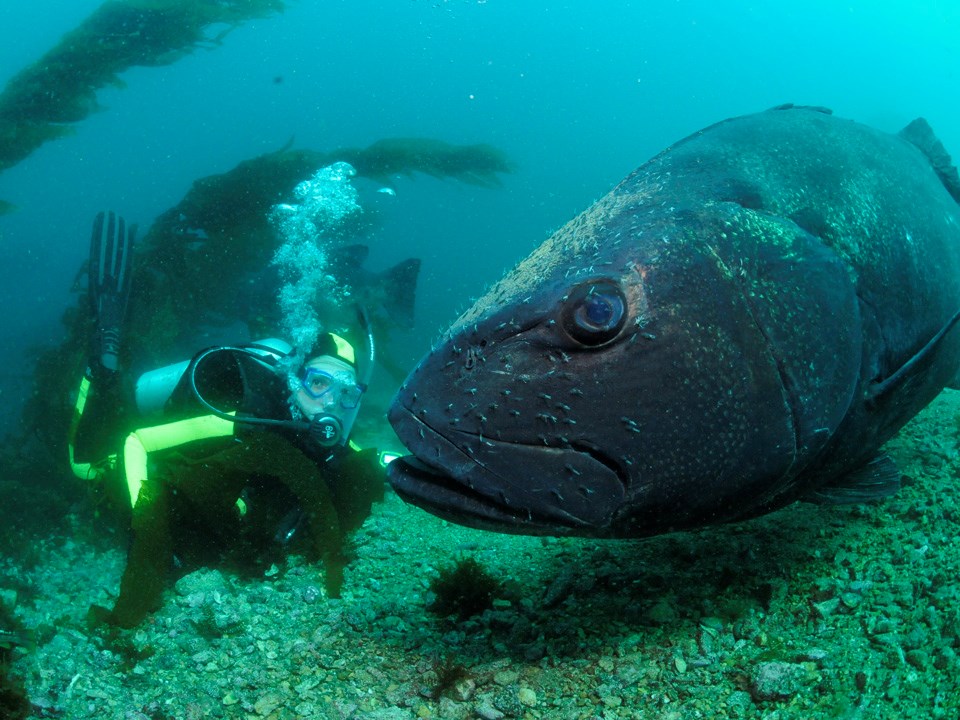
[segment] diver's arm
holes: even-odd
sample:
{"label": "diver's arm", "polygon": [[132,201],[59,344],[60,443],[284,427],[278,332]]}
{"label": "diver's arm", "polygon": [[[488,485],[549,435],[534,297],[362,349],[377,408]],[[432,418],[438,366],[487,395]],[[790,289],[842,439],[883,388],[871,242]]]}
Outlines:
{"label": "diver's arm", "polygon": [[70,465],[74,475],[85,480],[99,479],[104,473],[116,466],[116,454],[109,452],[116,447],[114,441],[117,436],[111,432],[104,431],[114,423],[110,421],[118,416],[118,393],[110,393],[108,388],[93,385],[89,374],[84,374],[77,391],[77,397],[68,432],[68,452]]}

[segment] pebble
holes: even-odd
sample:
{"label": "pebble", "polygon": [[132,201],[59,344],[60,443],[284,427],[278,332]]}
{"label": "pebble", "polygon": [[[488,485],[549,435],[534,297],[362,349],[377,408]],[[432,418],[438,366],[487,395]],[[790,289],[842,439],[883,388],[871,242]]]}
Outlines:
{"label": "pebble", "polygon": [[257,714],[265,716],[270,714],[278,707],[285,703],[285,698],[276,693],[267,693],[259,698],[254,705],[254,709]]}
{"label": "pebble", "polygon": [[202,569],[188,574],[179,579],[175,584],[175,590],[178,595],[187,598],[196,594],[203,594],[217,592],[224,592],[228,589],[226,581],[219,569]]}
{"label": "pebble", "polygon": [[11,610],[17,605],[17,591],[10,589],[0,589],[0,606],[7,610]]}
{"label": "pebble", "polygon": [[476,683],[471,677],[455,682],[452,693],[455,698],[460,701],[467,701],[472,698],[476,690]]}
{"label": "pebble", "polygon": [[518,692],[518,699],[524,706],[532,707],[537,704],[537,697],[535,692],[528,688],[521,688]]}
{"label": "pebble", "polygon": [[488,701],[483,701],[474,705],[474,711],[481,720],[501,720],[505,717],[504,713],[498,710]]}
{"label": "pebble", "polygon": [[776,661],[758,663],[751,679],[751,689],[753,697],[758,700],[781,700],[788,699],[799,692],[804,686],[804,682],[808,674],[806,668],[801,664]]}
{"label": "pebble", "polygon": [[652,606],[646,613],[648,619],[654,623],[665,624],[674,622],[677,618],[677,611],[671,604],[663,599]]}
{"label": "pebble", "polygon": [[495,673],[493,677],[495,683],[502,686],[506,686],[514,683],[518,680],[519,675],[516,671],[508,670],[502,670]]}
{"label": "pebble", "polygon": [[374,710],[349,717],[355,717],[359,720],[412,720],[415,716],[413,712],[409,710],[397,707]]}

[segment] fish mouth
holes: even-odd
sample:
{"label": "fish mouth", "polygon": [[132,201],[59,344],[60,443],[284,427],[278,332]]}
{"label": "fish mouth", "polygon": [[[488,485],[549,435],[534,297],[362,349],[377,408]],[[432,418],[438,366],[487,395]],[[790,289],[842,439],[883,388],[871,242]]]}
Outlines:
{"label": "fish mouth", "polygon": [[522,519],[516,514],[485,497],[459,484],[449,476],[427,465],[412,455],[396,458],[388,467],[387,476],[392,487],[403,500],[446,520],[476,528],[503,532],[505,528],[514,528],[522,525],[530,529],[531,535],[535,524],[531,522],[533,518]]}
{"label": "fish mouth", "polygon": [[[406,409],[393,406],[389,417],[401,440],[415,454],[400,457],[388,465],[387,480],[403,500],[451,522],[480,529],[513,534],[536,535],[598,535],[610,524],[613,513],[622,504],[625,491],[624,477],[614,464],[595,451],[582,448],[550,448],[490,439],[457,431],[456,441],[446,437]],[[518,485],[517,467],[529,467],[532,477],[524,477],[524,485]],[[512,472],[504,473],[501,467],[508,467]]]}

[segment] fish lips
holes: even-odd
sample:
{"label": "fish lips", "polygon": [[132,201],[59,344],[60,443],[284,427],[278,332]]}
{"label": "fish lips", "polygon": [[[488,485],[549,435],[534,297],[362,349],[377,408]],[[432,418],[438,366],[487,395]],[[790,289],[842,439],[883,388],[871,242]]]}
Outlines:
{"label": "fish lips", "polygon": [[388,465],[387,479],[403,500],[451,522],[481,529],[514,534],[601,536],[625,501],[626,482],[616,465],[594,450],[583,447],[557,448],[508,442],[454,431],[455,437],[449,439],[396,402],[389,411],[390,420],[400,439],[415,454],[396,459]]}

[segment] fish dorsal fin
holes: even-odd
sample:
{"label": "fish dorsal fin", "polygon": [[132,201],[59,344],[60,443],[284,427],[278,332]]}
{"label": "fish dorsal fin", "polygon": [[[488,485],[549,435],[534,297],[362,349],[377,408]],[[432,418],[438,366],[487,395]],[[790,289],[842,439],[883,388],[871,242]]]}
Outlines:
{"label": "fish dorsal fin", "polygon": [[801,499],[814,503],[831,505],[864,503],[889,497],[899,492],[901,475],[895,464],[887,454],[881,454],[866,464],[819,488]]}
{"label": "fish dorsal fin", "polygon": [[369,247],[362,244],[354,244],[337,248],[331,252],[335,264],[342,264],[354,269],[359,267],[364,264],[369,254]]}
{"label": "fish dorsal fin", "polygon": [[823,106],[803,105],[798,105],[791,103],[786,103],[770,108],[771,111],[790,110],[805,110],[828,115],[832,115],[833,113],[832,109]]}
{"label": "fish dorsal fin", "polygon": [[960,203],[960,176],[957,169],[953,164],[950,156],[925,119],[921,117],[914,120],[901,130],[899,135],[919,149],[928,159],[936,173],[950,194],[956,201]]}
{"label": "fish dorsal fin", "polygon": [[891,390],[898,387],[910,379],[926,372],[950,330],[960,321],[960,311],[957,311],[948,321],[931,339],[926,345],[889,376],[873,384],[869,392],[869,401],[876,401]]}
{"label": "fish dorsal fin", "polygon": [[409,329],[414,325],[414,309],[417,280],[421,262],[419,258],[411,258],[400,262],[380,274],[380,281],[384,289],[385,300],[384,306],[391,318],[400,326]]}

